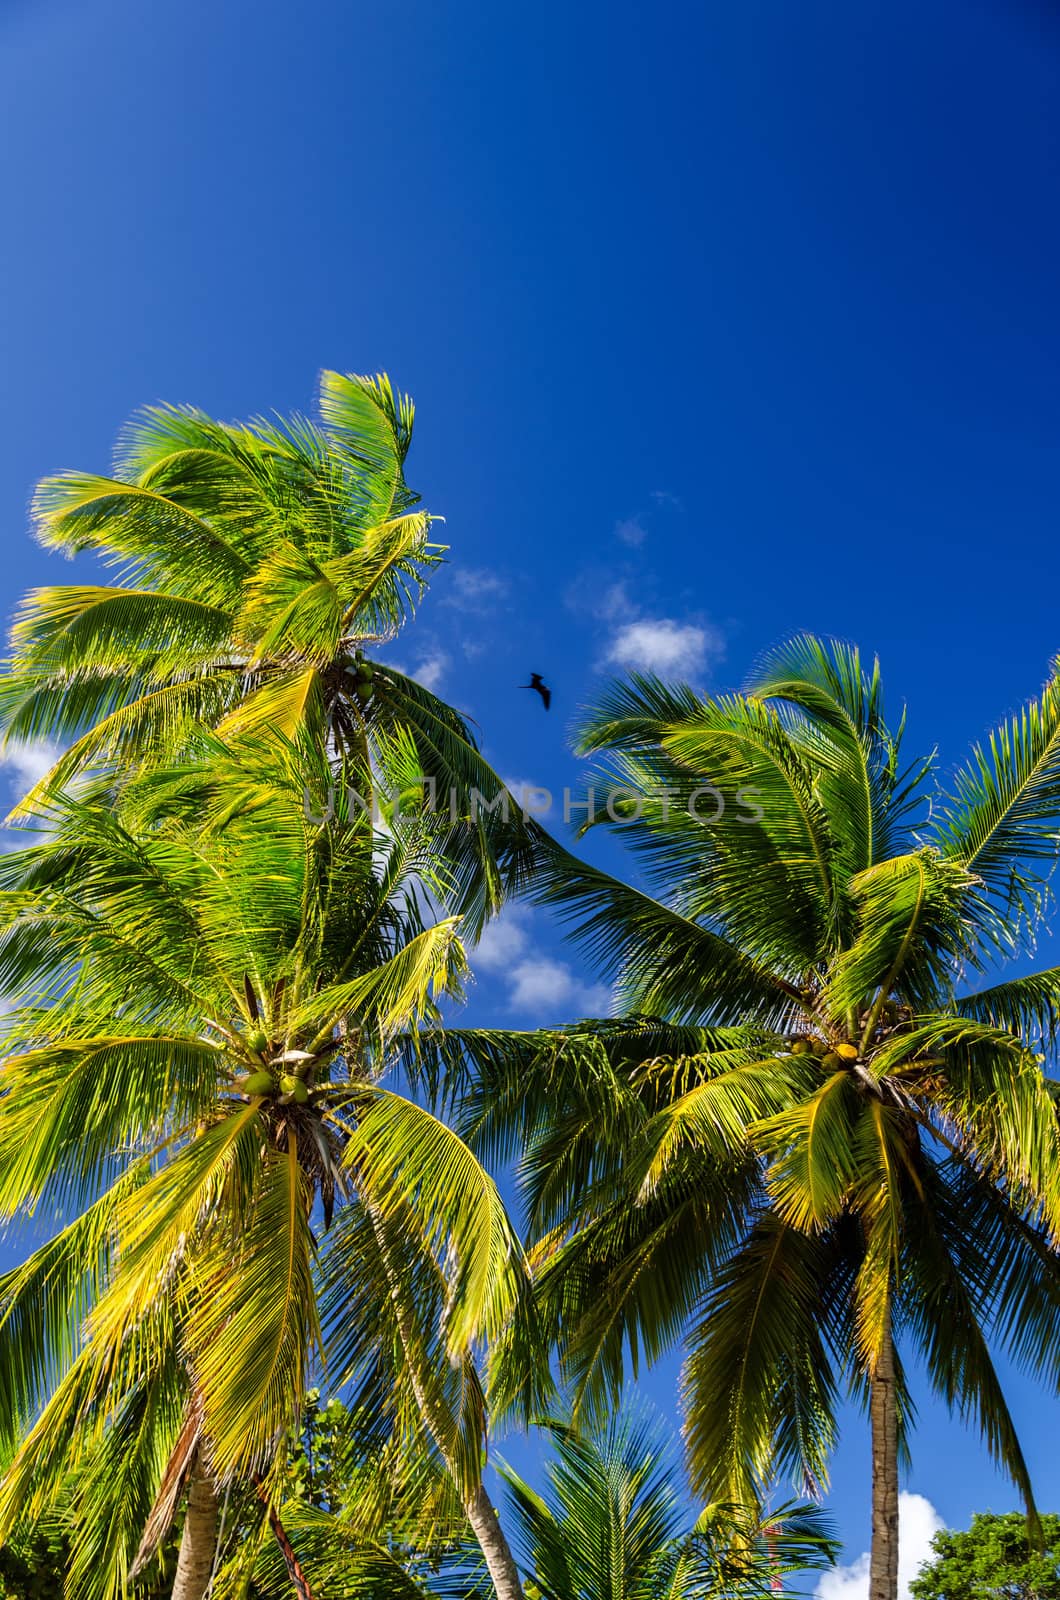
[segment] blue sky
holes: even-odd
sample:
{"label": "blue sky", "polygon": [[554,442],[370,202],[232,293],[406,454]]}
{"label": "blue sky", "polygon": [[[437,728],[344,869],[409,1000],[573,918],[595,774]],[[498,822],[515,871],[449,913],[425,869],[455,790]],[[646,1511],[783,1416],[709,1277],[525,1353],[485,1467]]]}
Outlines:
{"label": "blue sky", "polygon": [[[298,10],[267,0],[147,8],[130,0],[0,2],[3,427],[0,431],[1,610],[56,569],[27,539],[25,507],[35,478],[58,467],[104,468],[117,425],[144,401],[192,401],[222,416],[311,407],[317,369],[386,370],[417,397],[419,422],[409,476],[446,523],[453,559],[397,655],[475,717],[492,760],[508,776],[560,788],[578,770],[565,750],[570,726],[608,668],[639,661],[731,687],[768,645],[801,628],[838,633],[882,654],[893,703],[909,701],[911,741],[949,760],[1040,684],[1060,643],[1054,578],[1059,462],[1060,28],[1045,4],[822,0],[510,6],[414,0],[397,9],[329,0]],[[524,916],[487,955],[473,1003],[478,1018],[519,1022],[590,1007],[595,981],[540,921]],[[1012,1503],[972,1439],[925,1402],[910,1483],[951,1522]],[[849,1421],[831,1499],[853,1556],[867,1541],[867,1444],[859,1420]],[[1013,1390],[1044,1505],[1060,1505],[1053,1450],[1057,1408],[1017,1379]],[[515,686],[542,670],[557,695],[550,715]],[[666,1372],[649,1387],[672,1411]]]}

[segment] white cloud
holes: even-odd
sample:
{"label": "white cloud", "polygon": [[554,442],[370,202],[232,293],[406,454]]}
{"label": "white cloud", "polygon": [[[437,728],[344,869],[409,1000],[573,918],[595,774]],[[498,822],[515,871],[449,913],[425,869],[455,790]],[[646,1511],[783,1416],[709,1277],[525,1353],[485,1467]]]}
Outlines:
{"label": "white cloud", "polygon": [[454,571],[450,590],[444,597],[444,603],[462,610],[478,613],[490,611],[508,592],[508,582],[498,574],[487,569],[458,568]]}
{"label": "white cloud", "polygon": [[605,656],[606,663],[630,669],[657,673],[665,677],[695,678],[702,675],[709,663],[721,657],[725,645],[719,632],[707,626],[664,617],[639,619],[623,624],[612,637]]}
{"label": "white cloud", "polygon": [[517,961],[509,972],[510,987],[509,1008],[514,1012],[532,1013],[543,1023],[587,1015],[609,1015],[612,1007],[611,991],[605,986],[584,984],[580,982],[567,964],[547,957],[538,957]]}
{"label": "white cloud", "polygon": [[823,1575],[818,1582],[815,1592],[816,1600],[865,1600],[869,1591],[869,1555],[866,1551],[853,1562],[839,1566]]}
{"label": "white cloud", "polygon": [[613,1001],[608,986],[584,983],[568,964],[552,957],[532,953],[533,929],[531,915],[522,908],[508,908],[488,924],[478,944],[470,953],[472,967],[505,981],[508,989],[507,1004],[509,1010],[532,1016],[535,1022],[545,1025],[583,1016],[605,1016],[611,1013]]}
{"label": "white cloud", "polygon": [[607,625],[609,635],[598,665],[623,669],[655,672],[664,677],[696,679],[725,654],[725,638],[720,629],[702,620],[646,615],[635,580],[625,577],[615,579],[601,572],[586,571],[566,592],[565,603],[574,611],[591,616],[597,622]]}
{"label": "white cloud", "polygon": [[426,657],[413,669],[412,677],[425,688],[432,692],[438,688],[449,665],[449,656],[438,649]]}
{"label": "white cloud", "polygon": [[617,539],[624,544],[630,547],[637,547],[642,544],[647,536],[647,530],[642,521],[638,516],[619,520],[615,526],[614,532]]}
{"label": "white cloud", "polygon": [[[910,1600],[910,1584],[931,1555],[931,1539],[945,1526],[931,1502],[924,1496],[904,1492],[899,1495],[899,1600]],[[816,1600],[866,1600],[869,1592],[869,1555],[866,1551],[850,1563],[839,1566],[821,1576],[815,1590]]]}
{"label": "white cloud", "polygon": [[684,510],[684,503],[680,496],[670,491],[661,489],[651,491],[651,498],[657,505],[670,507],[676,510]]}
{"label": "white cloud", "polygon": [[530,780],[506,777],[502,779],[506,787],[520,806],[528,810],[530,815],[539,819],[548,815],[553,808],[551,792],[544,786]]}
{"label": "white cloud", "polygon": [[34,741],[19,745],[8,745],[0,754],[0,764],[8,773],[10,790],[13,798],[19,800],[50,771],[62,752],[58,746],[46,741]]}
{"label": "white cloud", "polygon": [[510,1005],[512,1010],[527,1011],[562,1008],[572,997],[575,982],[569,967],[565,964],[549,958],[541,957],[518,961],[511,969],[511,984]]}
{"label": "white cloud", "polygon": [[524,952],[529,940],[529,933],[526,924],[526,913],[514,908],[504,910],[487,924],[478,943],[471,953],[472,966],[490,972],[504,972]]}

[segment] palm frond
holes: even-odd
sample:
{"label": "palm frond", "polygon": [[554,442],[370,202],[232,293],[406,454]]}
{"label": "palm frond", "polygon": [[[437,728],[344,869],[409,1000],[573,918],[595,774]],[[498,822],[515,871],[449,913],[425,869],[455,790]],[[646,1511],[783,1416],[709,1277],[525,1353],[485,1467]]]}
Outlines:
{"label": "palm frond", "polygon": [[689,1462],[694,1485],[707,1499],[760,1504],[778,1473],[795,1473],[812,1488],[827,1483],[827,1463],[835,1441],[834,1411],[836,1379],[821,1322],[821,1290],[836,1271],[831,1240],[806,1235],[766,1213],[758,1219],[703,1299],[690,1345],[683,1382]]}
{"label": "palm frond", "polygon": [[1048,864],[1056,861],[1058,824],[1060,820],[1060,677],[1053,674],[1039,697],[994,731],[985,745],[976,747],[965,766],[954,775],[950,792],[938,809],[930,835],[943,854],[980,878],[997,912],[996,939],[1009,945],[1020,930],[1031,932],[1042,914]]}
{"label": "palm frond", "polygon": [[423,1234],[438,1249],[451,1250],[455,1259],[455,1275],[446,1320],[446,1337],[452,1352],[459,1355],[484,1333],[498,1333],[515,1306],[524,1272],[521,1251],[495,1184],[463,1142],[446,1125],[413,1102],[381,1089],[359,1091],[356,1126],[347,1146],[346,1161],[375,1207],[386,1217],[406,1207],[419,1217]]}
{"label": "palm frond", "polygon": [[185,1336],[215,1470],[222,1477],[245,1477],[269,1462],[277,1439],[290,1435],[300,1415],[313,1351],[320,1342],[313,1281],[314,1252],[310,1224],[312,1193],[299,1162],[297,1139],[289,1133],[286,1150],[265,1153],[236,1239],[220,1228],[194,1261],[194,1292]]}

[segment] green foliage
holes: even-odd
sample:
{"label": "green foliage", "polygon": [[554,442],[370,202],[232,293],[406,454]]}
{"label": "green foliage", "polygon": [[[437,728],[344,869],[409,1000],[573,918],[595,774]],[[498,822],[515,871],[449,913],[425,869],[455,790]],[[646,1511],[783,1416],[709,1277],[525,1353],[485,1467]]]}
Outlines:
{"label": "green foliage", "polygon": [[970,1529],[962,1531],[942,1530],[932,1540],[933,1556],[909,1586],[914,1600],[1060,1600],[1060,1515],[1040,1516],[1040,1541],[1029,1538],[1026,1518],[1016,1512],[1003,1515],[984,1513],[974,1515]]}
{"label": "green foliage", "polygon": [[[517,1533],[528,1595],[552,1600],[760,1600],[784,1588],[784,1577],[825,1568],[837,1551],[826,1519],[815,1506],[780,1506],[761,1521],[738,1506],[712,1505],[697,1516],[688,1507],[673,1438],[666,1429],[639,1411],[595,1434],[582,1434],[561,1423],[550,1424],[545,1490],[539,1494],[502,1463],[510,1516]],[[469,1528],[458,1513],[427,1527],[422,1506],[443,1489],[422,1457],[380,1457],[366,1448],[358,1417],[337,1401],[312,1399],[308,1405],[301,1446],[289,1465],[282,1516],[308,1573],[319,1574],[321,1593],[354,1597],[396,1594],[419,1600],[486,1600],[491,1592],[471,1543]],[[263,1600],[285,1600],[288,1592],[273,1549],[265,1544],[255,1560],[251,1593]],[[217,1592],[227,1596],[234,1569],[222,1565]],[[236,1519],[227,1547],[246,1537]]]}
{"label": "green foliage", "polygon": [[[201,1438],[222,1491],[261,1472],[275,1494],[317,1360],[329,1358],[334,1382],[357,1384],[368,1370],[392,1375],[376,1399],[382,1429],[407,1434],[416,1411],[416,1381],[432,1371],[435,1415],[470,1483],[481,1471],[482,1396],[459,1379],[472,1344],[504,1320],[523,1292],[521,1254],[492,1180],[456,1134],[387,1080],[399,1063],[394,1040],[420,1020],[437,1021],[439,998],[459,992],[466,964],[454,917],[436,919],[425,909],[448,885],[416,817],[382,835],[361,812],[320,825],[303,803],[329,782],[327,759],[277,736],[231,750],[210,737],[211,767],[150,770],[115,793],[103,783],[51,804],[46,836],[0,864],[0,970],[13,1006],[5,1021],[5,1114],[0,1131],[0,1209],[12,1218],[41,1203],[73,1215],[59,1235],[0,1281],[0,1374],[9,1403],[2,1420],[11,1461],[0,1494],[5,1529],[71,1491],[77,1504],[70,1597],[118,1596],[148,1520],[167,1527],[166,1497]],[[247,1096],[243,1087],[265,1033],[269,1063],[294,1073],[306,1093]],[[334,1282],[362,1311],[357,1343],[350,1345],[345,1313],[321,1317],[318,1293]]]}
{"label": "green foliage", "polygon": [[354,1492],[357,1463],[357,1437],[353,1419],[341,1400],[333,1396],[322,1399],[319,1389],[311,1389],[307,1392],[297,1448],[292,1451],[287,1464],[284,1485],[284,1496],[321,1511],[337,1513],[348,1504]]}
{"label": "green foliage", "polygon": [[[12,1593],[45,1593],[62,1566],[67,1600],[112,1600],[165,1581],[188,1473],[208,1471],[225,1498],[213,1600],[281,1600],[290,1583],[265,1510],[280,1514],[317,1592],[368,1600],[470,1600],[484,1591],[466,1512],[482,1478],[487,1405],[537,1416],[554,1393],[546,1352],[557,1347],[578,1426],[556,1426],[549,1490],[541,1496],[507,1472],[531,1592],[542,1600],[759,1595],[779,1575],[829,1560],[832,1545],[812,1507],[761,1511],[778,1473],[814,1490],[825,1482],[841,1392],[863,1397],[898,1337],[894,1391],[904,1443],[911,1415],[900,1352],[913,1352],[943,1399],[973,1420],[1034,1511],[1027,1469],[993,1361],[995,1342],[1055,1387],[1060,1380],[1060,1145],[1055,1086],[1040,1070],[1060,1023],[1058,971],[975,985],[1033,947],[1060,841],[1060,676],[942,787],[885,717],[880,672],[847,646],[802,637],[768,660],[745,693],[705,698],[646,677],[608,689],[581,739],[603,777],[647,797],[621,819],[641,871],[635,888],[563,851],[509,805],[462,717],[390,665],[366,655],[405,625],[443,553],[405,475],[414,408],[386,379],[324,373],[317,419],[225,425],[189,408],[147,411],[123,437],[112,477],[70,472],[42,482],[33,505],[40,541],[65,555],[94,554],[116,581],[42,588],[19,608],[0,694],[0,732],[66,746],[17,813],[40,837],[0,860],[0,990],[8,1001],[0,1074],[0,1219],[44,1209],[62,1219],[56,1237],[0,1280],[0,1569]],[[530,1035],[444,1028],[441,1003],[463,993],[465,944],[509,895],[528,889],[560,914],[614,984],[623,1016]],[[637,1420],[607,1421],[628,1374],[681,1338],[691,1480],[708,1507],[690,1527],[664,1446]],[[979,1519],[938,1561],[1041,1563],[1006,1519]],[[528,1264],[483,1157],[518,1159],[533,1244]],[[691,802],[708,783],[726,802],[709,823]],[[310,1387],[324,1368],[350,1409]]]}
{"label": "green foliage", "polygon": [[756,1600],[785,1589],[784,1576],[828,1567],[838,1549],[820,1510],[808,1505],[782,1506],[760,1519],[743,1507],[713,1504],[694,1517],[687,1508],[673,1440],[660,1424],[635,1408],[597,1432],[585,1434],[560,1424],[551,1424],[552,1448],[544,1493],[538,1493],[509,1469],[501,1469],[508,1485],[533,1594],[544,1600],[699,1600]]}
{"label": "green foliage", "polygon": [[67,1541],[62,1528],[42,1525],[23,1537],[0,1548],[0,1594],[7,1600],[53,1600],[62,1593],[63,1581],[69,1558]]}
{"label": "green foliage", "polygon": [[[43,1519],[0,1548],[0,1595],[5,1600],[58,1600],[64,1593],[64,1585],[71,1568],[71,1547],[70,1524],[57,1514]],[[164,1553],[164,1558],[154,1573],[136,1587],[136,1600],[167,1600],[171,1590],[176,1558],[176,1540],[170,1540]]]}
{"label": "green foliage", "polygon": [[524,881],[537,852],[538,834],[513,801],[500,811],[475,807],[473,789],[492,801],[505,793],[462,717],[394,666],[363,655],[394,637],[414,610],[445,550],[431,539],[434,522],[404,478],[415,409],[385,378],[323,373],[318,418],[225,425],[190,407],[147,410],[124,432],[111,478],[69,471],[41,482],[33,502],[37,534],[44,546],[69,556],[88,550],[117,573],[115,585],[71,584],[35,590],[22,601],[12,631],[8,669],[0,684],[0,732],[12,740],[51,739],[65,748],[60,760],[17,809],[24,819],[80,772],[106,768],[118,783],[146,761],[166,765],[187,755],[201,726],[217,729],[227,744],[272,730],[331,754],[334,789],[401,794],[432,780],[440,800],[434,844],[449,862],[460,908],[477,923]]}
{"label": "green foliage", "polygon": [[[997,1342],[1054,1388],[1060,1380],[1060,1134],[1042,1059],[1060,1022],[1060,988],[1052,971],[975,988],[975,975],[1029,950],[1060,841],[1055,680],[1022,719],[961,771],[948,798],[927,761],[903,758],[903,725],[887,724],[879,670],[846,646],[801,638],[775,654],[743,694],[704,698],[646,677],[610,687],[584,729],[581,748],[598,760],[597,785],[615,780],[647,797],[641,814],[617,827],[635,853],[643,887],[634,888],[554,847],[535,876],[535,896],[557,910],[621,998],[624,1018],[545,1033],[419,1037],[417,1049],[463,1065],[472,1085],[463,1113],[481,1148],[520,1160],[542,1316],[579,1407],[590,1414],[615,1403],[628,1373],[684,1336],[686,1433],[695,1488],[707,1498],[754,1503],[781,1472],[814,1489],[825,1483],[838,1398],[848,1383],[862,1398],[894,1334],[900,1344],[895,1391],[904,1443],[911,1416],[900,1354],[916,1353],[939,1395],[972,1421],[1032,1506],[1029,1477],[991,1352]],[[708,823],[689,803],[709,781],[727,800]],[[736,800],[754,794],[758,821]]]}

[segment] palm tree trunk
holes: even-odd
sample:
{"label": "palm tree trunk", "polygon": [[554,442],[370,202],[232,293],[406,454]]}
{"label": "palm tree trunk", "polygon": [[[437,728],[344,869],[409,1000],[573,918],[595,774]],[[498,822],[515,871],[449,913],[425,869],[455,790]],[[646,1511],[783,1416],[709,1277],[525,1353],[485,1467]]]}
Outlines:
{"label": "palm tree trunk", "polygon": [[496,1511],[481,1481],[474,1491],[463,1496],[467,1516],[480,1548],[496,1593],[498,1600],[524,1600],[522,1585],[511,1550],[500,1524]]}
{"label": "palm tree trunk", "polygon": [[872,1535],[870,1565],[869,1600],[898,1600],[898,1548],[899,1526],[898,1499],[898,1437],[894,1350],[889,1322],[877,1365],[870,1379],[870,1409],[872,1464]]}
{"label": "palm tree trunk", "polygon": [[497,1600],[525,1600],[517,1565],[495,1509],[481,1480],[472,1487],[466,1485],[445,1447],[446,1430],[443,1419],[438,1416],[416,1369],[415,1344],[406,1308],[394,1275],[377,1209],[366,1198],[363,1203],[372,1222],[395,1311],[399,1336],[404,1351],[414,1396],[427,1428],[433,1438],[462,1501],[463,1507],[482,1554]]}
{"label": "palm tree trunk", "polygon": [[403,1312],[398,1309],[398,1320],[402,1341],[410,1360],[410,1374],[413,1391],[422,1416],[446,1464],[451,1478],[459,1493],[466,1515],[482,1554],[497,1600],[525,1600],[517,1565],[495,1509],[482,1482],[470,1487],[463,1482],[444,1446],[445,1429],[432,1414],[433,1409],[429,1398],[414,1369],[411,1356],[412,1343],[407,1337]]}
{"label": "palm tree trunk", "polygon": [[212,1575],[218,1532],[219,1501],[209,1477],[196,1465],[192,1473],[176,1574],[172,1591],[172,1600],[204,1600]]}
{"label": "palm tree trunk", "polygon": [[265,1503],[270,1528],[283,1556],[289,1577],[298,1600],[315,1600],[314,1596],[305,1573],[301,1567],[278,1512],[270,1500],[260,1475],[255,1475],[253,1480],[260,1498]]}

